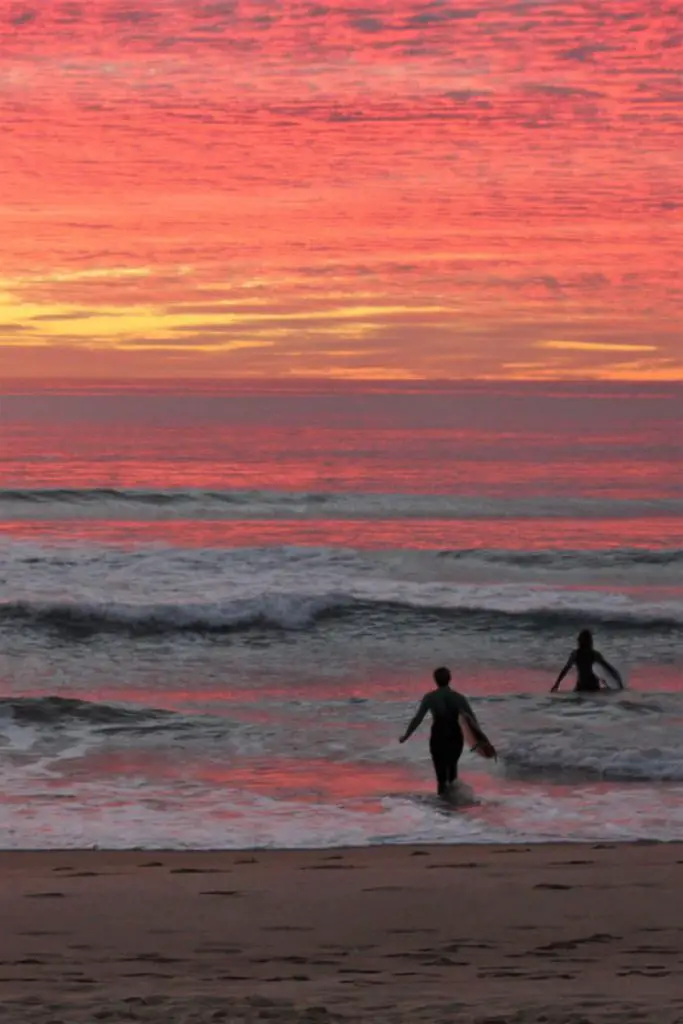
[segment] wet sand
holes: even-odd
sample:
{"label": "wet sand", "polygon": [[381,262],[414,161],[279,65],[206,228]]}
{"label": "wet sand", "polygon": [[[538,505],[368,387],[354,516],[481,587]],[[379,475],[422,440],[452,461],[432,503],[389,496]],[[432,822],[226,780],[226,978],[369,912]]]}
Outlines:
{"label": "wet sand", "polygon": [[384,847],[332,851],[231,853],[70,852],[1,853],[0,1021],[50,1024],[98,1021],[202,1022],[225,1021],[324,1022],[328,1021],[427,1022],[613,1024],[683,1022],[683,844],[598,845]]}

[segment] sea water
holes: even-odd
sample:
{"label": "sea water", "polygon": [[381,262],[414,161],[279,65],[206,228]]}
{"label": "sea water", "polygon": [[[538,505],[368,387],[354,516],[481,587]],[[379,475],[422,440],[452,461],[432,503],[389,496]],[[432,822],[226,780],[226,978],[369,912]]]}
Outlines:
{"label": "sea water", "polygon": [[[507,842],[683,838],[683,564],[681,387],[669,384],[291,384],[171,382],[157,385],[5,385],[0,402],[0,846],[6,848],[86,846],[186,848],[300,847],[413,842]],[[447,664],[500,752],[497,764],[465,753],[460,773],[475,795],[470,805],[451,809],[436,800],[427,747],[428,723],[403,747],[397,741],[437,665]],[[571,675],[557,697],[548,691],[582,627],[593,628],[597,647],[628,679],[625,693],[576,696]]]}

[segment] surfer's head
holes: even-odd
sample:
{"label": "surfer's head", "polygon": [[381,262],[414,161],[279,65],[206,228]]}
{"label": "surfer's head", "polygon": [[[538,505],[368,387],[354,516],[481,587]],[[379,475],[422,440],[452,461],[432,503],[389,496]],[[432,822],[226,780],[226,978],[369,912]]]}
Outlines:
{"label": "surfer's head", "polygon": [[588,650],[593,648],[593,639],[591,631],[586,628],[579,633],[577,640],[579,649]]}
{"label": "surfer's head", "polygon": [[449,669],[445,667],[439,667],[434,671],[433,676],[434,681],[438,687],[446,687],[451,681],[451,673]]}

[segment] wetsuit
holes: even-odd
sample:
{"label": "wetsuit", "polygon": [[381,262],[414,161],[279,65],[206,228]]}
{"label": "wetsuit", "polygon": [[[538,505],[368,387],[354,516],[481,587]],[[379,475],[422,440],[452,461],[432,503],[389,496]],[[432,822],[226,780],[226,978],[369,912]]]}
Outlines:
{"label": "wetsuit", "polygon": [[411,725],[412,732],[429,711],[432,716],[432,726],[429,745],[440,796],[446,794],[449,785],[457,779],[458,762],[464,748],[464,739],[459,720],[460,714],[464,713],[476,720],[468,701],[464,696],[448,686],[444,686],[430,692],[424,696],[419,709]]}
{"label": "wetsuit", "polygon": [[619,674],[603,657],[600,653],[591,647],[578,647],[571,654],[551,690],[552,693],[557,690],[562,680],[572,667],[577,667],[577,680],[574,691],[581,692],[597,692],[601,690],[601,683],[593,669],[594,664],[600,664],[614,678],[620,689],[623,689],[623,682]]}
{"label": "wetsuit", "polygon": [[434,722],[431,732],[429,748],[432,759],[437,782],[438,791],[440,795],[446,792],[448,786],[456,780],[459,759],[463,751],[464,741],[461,729],[454,730],[442,729]]}
{"label": "wetsuit", "polygon": [[595,661],[600,662],[602,659],[598,652],[591,649],[586,649],[578,648],[574,653],[573,658],[577,671],[577,679],[575,690],[582,692],[596,692],[600,690],[600,681],[593,671],[593,665]]}

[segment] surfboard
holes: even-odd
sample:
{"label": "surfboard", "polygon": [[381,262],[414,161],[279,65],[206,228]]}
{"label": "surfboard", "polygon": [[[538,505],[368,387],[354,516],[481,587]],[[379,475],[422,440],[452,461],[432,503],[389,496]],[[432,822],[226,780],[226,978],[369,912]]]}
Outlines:
{"label": "surfboard", "polygon": [[483,731],[469,715],[460,714],[460,722],[465,741],[473,752],[486,759],[497,759],[497,753],[492,743]]}

